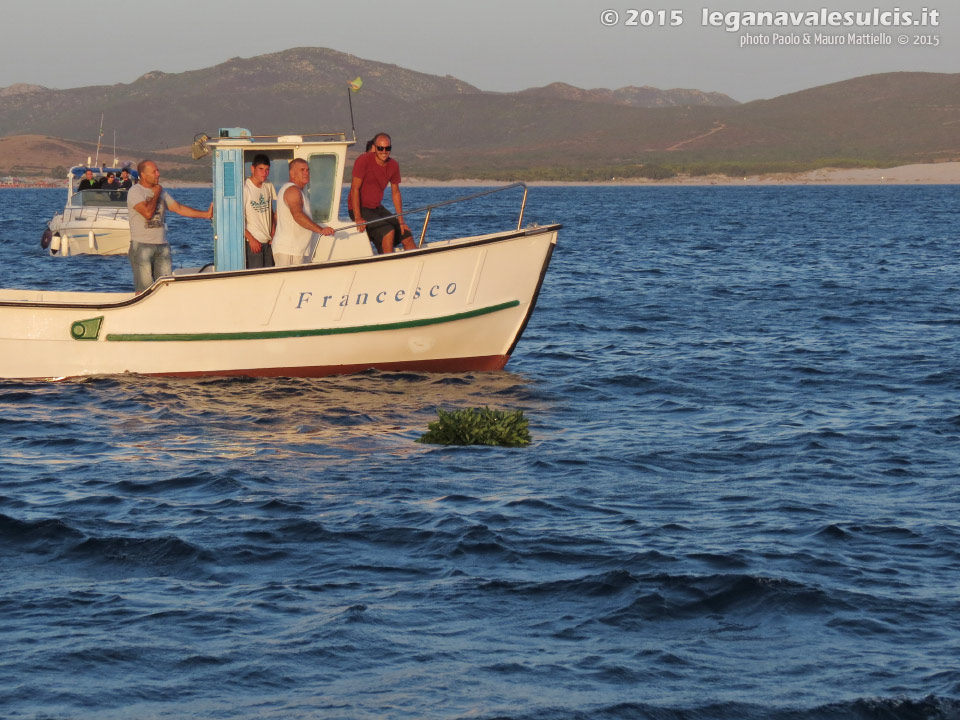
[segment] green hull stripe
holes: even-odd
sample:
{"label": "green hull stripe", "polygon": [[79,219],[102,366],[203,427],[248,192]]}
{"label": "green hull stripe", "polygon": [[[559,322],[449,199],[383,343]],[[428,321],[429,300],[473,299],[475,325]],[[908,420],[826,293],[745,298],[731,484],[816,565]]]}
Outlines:
{"label": "green hull stripe", "polygon": [[198,341],[251,340],[304,337],[372,332],[419,327],[450,322],[484,315],[515,307],[520,304],[517,299],[487,307],[435,318],[370,325],[354,326],[350,327],[275,331],[212,333],[124,334],[106,334],[106,340],[121,342],[161,341]]}

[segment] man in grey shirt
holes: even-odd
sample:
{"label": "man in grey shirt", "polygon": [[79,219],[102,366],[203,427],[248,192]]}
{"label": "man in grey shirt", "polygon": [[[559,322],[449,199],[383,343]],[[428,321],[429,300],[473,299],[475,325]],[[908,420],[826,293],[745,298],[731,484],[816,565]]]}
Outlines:
{"label": "man in grey shirt", "polygon": [[170,210],[185,217],[211,219],[213,214],[213,203],[206,212],[178,203],[159,183],[159,169],[153,161],[145,160],[138,164],[139,183],[128,190],[127,197],[131,242],[128,254],[133,273],[136,293],[144,292],[159,277],[172,274],[172,263],[169,245],[165,236],[165,209]]}

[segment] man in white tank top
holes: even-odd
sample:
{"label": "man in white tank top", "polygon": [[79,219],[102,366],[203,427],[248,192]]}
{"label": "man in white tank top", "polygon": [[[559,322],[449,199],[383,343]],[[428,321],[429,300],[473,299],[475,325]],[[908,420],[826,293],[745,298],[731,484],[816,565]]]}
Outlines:
{"label": "man in white tank top", "polygon": [[289,182],[282,187],[278,194],[279,200],[277,204],[277,226],[273,241],[273,250],[275,266],[283,266],[301,264],[307,260],[306,256],[313,234],[333,235],[335,231],[332,227],[318,225],[311,219],[309,201],[303,190],[310,182],[310,172],[308,163],[302,159],[295,159],[289,163]]}

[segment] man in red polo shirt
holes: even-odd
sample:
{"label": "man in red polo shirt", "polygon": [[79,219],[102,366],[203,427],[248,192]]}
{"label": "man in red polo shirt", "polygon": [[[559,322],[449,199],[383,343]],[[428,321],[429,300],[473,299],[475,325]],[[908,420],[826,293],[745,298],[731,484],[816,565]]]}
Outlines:
{"label": "man in red polo shirt", "polygon": [[[385,133],[377,133],[372,151],[363,153],[355,161],[349,198],[349,205],[358,221],[357,226],[360,231],[366,230],[379,253],[393,253],[395,242],[399,236],[405,250],[411,250],[416,248],[409,228],[403,219],[402,199],[399,187],[401,180],[399,165],[390,155],[392,148],[390,136]],[[391,188],[392,198],[397,218],[386,220],[381,219],[393,214],[382,205],[383,195],[388,183]]]}

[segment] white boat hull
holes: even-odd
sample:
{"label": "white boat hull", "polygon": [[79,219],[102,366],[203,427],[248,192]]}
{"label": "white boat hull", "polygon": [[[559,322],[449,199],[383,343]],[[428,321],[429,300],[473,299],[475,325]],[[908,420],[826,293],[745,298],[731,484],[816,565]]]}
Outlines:
{"label": "white boat hull", "polygon": [[[93,255],[110,255],[127,254],[130,244],[129,211],[126,205],[126,191],[118,185],[105,185],[98,188],[79,190],[80,178],[85,172],[92,172],[95,179],[103,180],[106,173],[112,172],[119,176],[122,169],[73,166],[66,176],[66,205],[47,224],[41,243],[52,257],[67,257],[80,254]],[[136,171],[130,170],[132,176],[136,177]]]}
{"label": "white boat hull", "polygon": [[434,244],[415,251],[343,261],[267,269],[193,274],[162,278],[142,295],[118,293],[77,293],[18,290],[0,290],[0,377],[13,379],[60,378],[128,373],[171,376],[322,376],[374,368],[437,371],[497,370],[506,364],[532,312],[556,241],[558,225]]}
{"label": "white boat hull", "polygon": [[112,255],[127,254],[130,244],[129,222],[125,211],[115,217],[86,218],[82,219],[76,218],[65,220],[63,215],[55,215],[48,225],[53,238],[49,251],[51,256],[65,257],[79,254]]}

